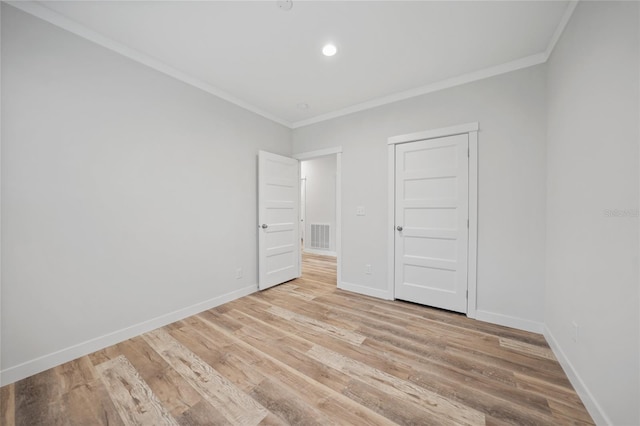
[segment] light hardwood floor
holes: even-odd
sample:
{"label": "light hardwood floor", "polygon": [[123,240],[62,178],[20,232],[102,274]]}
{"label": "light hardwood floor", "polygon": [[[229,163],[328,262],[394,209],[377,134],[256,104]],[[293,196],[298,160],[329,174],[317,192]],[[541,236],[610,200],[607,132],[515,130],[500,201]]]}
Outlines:
{"label": "light hardwood floor", "polygon": [[49,370],[0,389],[1,425],[212,425],[216,424],[261,425],[291,424],[296,425],[450,424],[533,425],[592,424],[592,421],[542,336],[467,319],[461,315],[397,301],[383,301],[335,289],[335,259],[305,254],[302,278],[240,299]]}

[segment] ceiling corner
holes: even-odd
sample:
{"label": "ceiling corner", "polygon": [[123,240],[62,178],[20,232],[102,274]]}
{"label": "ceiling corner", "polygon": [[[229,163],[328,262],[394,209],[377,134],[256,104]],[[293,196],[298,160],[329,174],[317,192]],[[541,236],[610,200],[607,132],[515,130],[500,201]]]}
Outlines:
{"label": "ceiling corner", "polygon": [[571,0],[568,4],[562,17],[545,51],[545,62],[549,59],[557,43],[561,37],[579,1],[580,0]]}
{"label": "ceiling corner", "polygon": [[292,129],[292,123],[259,108],[220,89],[162,62],[139,51],[131,48],[84,26],[50,9],[36,1],[5,1],[4,2],[22,11],[72,33],[76,35],[115,52],[164,74],[197,88],[217,97],[286,127]]}

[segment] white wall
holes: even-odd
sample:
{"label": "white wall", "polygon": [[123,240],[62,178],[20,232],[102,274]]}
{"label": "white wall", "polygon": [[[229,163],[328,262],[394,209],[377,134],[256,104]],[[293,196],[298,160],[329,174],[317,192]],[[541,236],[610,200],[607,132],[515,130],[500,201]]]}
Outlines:
{"label": "white wall", "polygon": [[[638,271],[639,145],[639,15],[637,2],[580,2],[548,63],[548,128],[547,273],[545,313],[548,340],[552,341],[594,418],[600,422],[621,425],[640,424],[638,403],[640,399],[639,370],[639,275]],[[578,341],[572,339],[572,321],[579,325]]]}
{"label": "white wall", "polygon": [[[159,324],[256,289],[256,179],[257,151],[261,149],[290,155],[291,141],[290,130],[182,83],[8,6],[2,3],[2,359],[3,381],[8,382]],[[244,269],[243,279],[235,280],[235,272],[239,266]]]}
{"label": "white wall", "polygon": [[[2,4],[2,270],[1,365],[4,383],[14,380],[189,313],[256,289],[256,150],[290,154],[291,131]],[[479,204],[478,307],[481,318],[535,330],[546,323],[546,334],[596,420],[618,424],[639,424],[640,332],[638,281],[639,226],[637,217],[607,217],[604,210],[635,211],[638,207],[639,182],[638,3],[580,3],[547,68],[538,66],[293,130],[294,153],[343,145],[343,281],[354,289],[381,296],[387,293],[387,137],[469,122],[479,121]],[[571,321],[580,324],[579,341],[571,340]],[[356,216],[356,206],[366,206],[366,216]],[[237,267],[244,268],[243,279],[234,279]],[[374,265],[371,276],[364,273],[364,264]]]}
{"label": "white wall", "polygon": [[[546,113],[545,104],[545,66],[538,66],[418,97],[294,130],[293,135],[294,153],[306,152],[338,145],[343,146],[342,167],[342,220],[343,286],[366,293],[381,296],[387,295],[391,284],[387,281],[387,137],[476,121],[480,123],[479,142],[479,212],[478,301],[479,317],[531,329],[542,330],[544,289]],[[356,206],[365,206],[366,216],[356,216]],[[364,264],[373,264],[372,275],[365,274]]]}
{"label": "white wall", "polygon": [[310,249],[310,241],[311,235],[310,224],[329,224],[331,229],[330,236],[330,246],[328,251],[335,252],[336,248],[335,240],[336,222],[336,173],[337,171],[335,155],[331,155],[301,162],[301,177],[305,179],[306,196],[305,239],[304,246],[306,250]]}

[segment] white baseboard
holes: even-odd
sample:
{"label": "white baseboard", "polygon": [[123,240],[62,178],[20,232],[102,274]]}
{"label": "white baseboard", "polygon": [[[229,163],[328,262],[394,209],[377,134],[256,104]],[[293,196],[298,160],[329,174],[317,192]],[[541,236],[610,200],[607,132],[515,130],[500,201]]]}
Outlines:
{"label": "white baseboard", "polygon": [[613,424],[587,387],[549,329],[545,325],[544,330],[544,336],[568,378],[594,421],[596,425],[609,425]]}
{"label": "white baseboard", "polygon": [[303,252],[311,254],[322,255],[328,256],[337,257],[337,253],[335,251],[321,250],[315,249],[305,248],[304,247]]}
{"label": "white baseboard", "polygon": [[350,283],[346,282],[341,282],[336,286],[340,289],[348,291],[382,299],[387,300],[393,300],[392,294],[388,291],[355,284]]}
{"label": "white baseboard", "polygon": [[163,315],[101,336],[26,362],[0,371],[0,386],[6,385],[91,353],[177,321],[239,298],[257,292],[257,285],[251,285]]}
{"label": "white baseboard", "polygon": [[544,325],[543,323],[506,315],[480,310],[476,310],[475,319],[499,325],[505,326],[522,330],[542,334],[544,330]]}

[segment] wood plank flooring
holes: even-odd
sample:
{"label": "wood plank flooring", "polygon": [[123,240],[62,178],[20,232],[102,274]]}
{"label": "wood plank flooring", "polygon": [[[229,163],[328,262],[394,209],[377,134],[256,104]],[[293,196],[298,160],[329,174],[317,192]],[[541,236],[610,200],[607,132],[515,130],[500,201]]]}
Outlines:
{"label": "wood plank flooring", "polygon": [[460,315],[398,301],[383,301],[336,289],[335,258],[304,255],[303,277],[260,293],[253,294],[0,388],[1,425],[285,425],[382,425],[395,424],[428,425],[537,425],[594,424],[542,336],[472,320]]}

